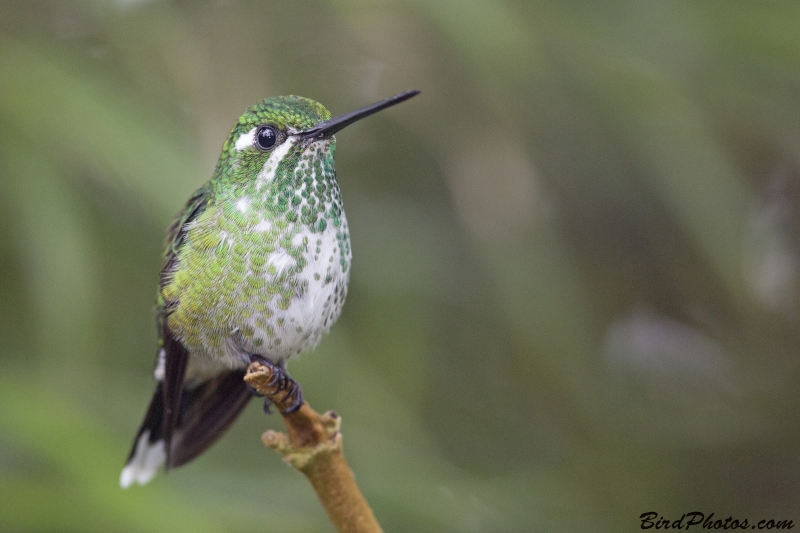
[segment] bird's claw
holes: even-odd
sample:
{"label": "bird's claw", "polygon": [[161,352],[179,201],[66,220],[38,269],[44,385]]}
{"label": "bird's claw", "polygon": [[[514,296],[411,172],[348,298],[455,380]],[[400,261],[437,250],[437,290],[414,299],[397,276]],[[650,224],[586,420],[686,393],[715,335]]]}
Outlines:
{"label": "bird's claw", "polygon": [[[262,356],[255,354],[251,354],[251,362],[258,362],[263,365],[269,367],[272,372],[272,377],[266,386],[275,388],[275,392],[272,396],[285,391],[285,393],[280,403],[285,405],[289,401],[289,406],[281,411],[282,414],[290,414],[297,411],[305,402],[300,385],[290,377],[283,367]],[[270,408],[275,402],[267,395],[264,402],[264,411],[269,414],[271,413]],[[254,394],[258,396],[264,396],[253,389]]]}

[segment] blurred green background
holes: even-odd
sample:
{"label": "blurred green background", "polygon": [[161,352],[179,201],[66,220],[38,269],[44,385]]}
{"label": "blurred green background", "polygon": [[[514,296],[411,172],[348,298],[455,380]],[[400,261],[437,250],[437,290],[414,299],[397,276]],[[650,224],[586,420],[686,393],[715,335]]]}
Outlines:
{"label": "blurred green background", "polygon": [[800,520],[800,212],[800,4],[793,2],[529,1],[189,0],[5,0],[0,3],[0,530],[4,532],[325,532],[333,530],[307,482],[259,443],[262,430],[282,427],[254,402],[228,434],[202,458],[141,488],[119,490],[118,475],[152,391],[155,342],[153,307],[164,229],[193,190],[209,178],[229,128],[246,107],[270,95],[298,94],[319,100],[336,115],[416,87],[423,95],[338,133],[337,167],[352,234],[354,259],[349,297],[340,321],[317,349],[288,365],[313,406],[342,414],[346,453],[362,489],[387,531],[493,532],[639,530],[639,515],[650,510],[672,519],[693,511],[756,521],[767,518]]}

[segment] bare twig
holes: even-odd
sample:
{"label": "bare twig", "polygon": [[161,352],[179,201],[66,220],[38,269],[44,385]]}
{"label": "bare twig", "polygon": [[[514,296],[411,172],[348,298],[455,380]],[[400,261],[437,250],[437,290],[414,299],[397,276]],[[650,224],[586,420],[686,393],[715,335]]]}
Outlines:
{"label": "bare twig", "polygon": [[[284,434],[269,430],[261,438],[268,447],[281,454],[286,462],[308,478],[337,530],[341,533],[382,533],[382,530],[369,506],[357,486],[342,452],[342,437],[339,432],[341,418],[331,410],[321,415],[304,402],[298,410],[282,416],[288,432]],[[286,410],[289,400],[276,383],[270,384],[273,377],[273,368],[254,361],[248,368],[245,381],[258,392],[269,398],[280,412]]]}

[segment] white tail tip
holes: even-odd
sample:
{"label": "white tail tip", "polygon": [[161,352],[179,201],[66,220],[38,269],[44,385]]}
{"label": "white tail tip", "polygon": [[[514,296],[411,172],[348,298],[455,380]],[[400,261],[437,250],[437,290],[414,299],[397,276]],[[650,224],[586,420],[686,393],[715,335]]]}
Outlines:
{"label": "white tail tip", "polygon": [[163,440],[156,441],[155,443],[149,443],[150,430],[145,430],[138,440],[134,454],[128,463],[123,469],[120,476],[120,486],[123,488],[129,488],[134,482],[143,485],[149,482],[156,474],[158,470],[166,461],[166,454]]}

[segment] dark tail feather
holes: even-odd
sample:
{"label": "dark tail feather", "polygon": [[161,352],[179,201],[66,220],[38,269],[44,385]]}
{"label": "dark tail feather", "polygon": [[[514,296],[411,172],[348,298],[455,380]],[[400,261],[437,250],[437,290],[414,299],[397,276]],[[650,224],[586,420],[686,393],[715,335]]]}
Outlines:
{"label": "dark tail feather", "polygon": [[127,488],[135,482],[145,484],[155,475],[158,469],[166,461],[166,454],[163,440],[164,398],[162,383],[159,381],[156,388],[144,419],[138,431],[120,478],[120,483],[123,488]]}
{"label": "dark tail feather", "polygon": [[174,337],[164,321],[162,335],[164,359],[164,375],[161,385],[163,392],[163,400],[164,408],[163,413],[162,434],[167,452],[167,464],[172,450],[171,443],[174,431],[176,428],[182,407],[182,398],[184,394],[184,378],[189,358],[189,354],[183,344]]}
{"label": "dark tail feather", "polygon": [[243,379],[245,370],[234,370],[208,381],[193,389],[184,389],[180,411],[172,439],[167,468],[178,467],[192,460],[208,448],[219,438],[238,416],[253,396]]}
{"label": "dark tail feather", "polygon": [[149,431],[149,442],[154,443],[162,439],[163,403],[163,396],[162,385],[159,381],[155,390],[144,419],[139,429],[128,457],[128,462],[134,456],[137,442],[145,431]]}
{"label": "dark tail feather", "polygon": [[164,398],[163,383],[158,383],[143,422],[138,432],[120,478],[121,487],[126,488],[135,483],[144,484],[150,481],[163,464],[167,469],[178,467],[194,459],[213,444],[227,429],[246,406],[252,396],[243,379],[245,370],[234,370],[219,376],[192,389],[184,389],[171,433],[170,453],[166,454],[164,424],[169,421],[164,412]]}

